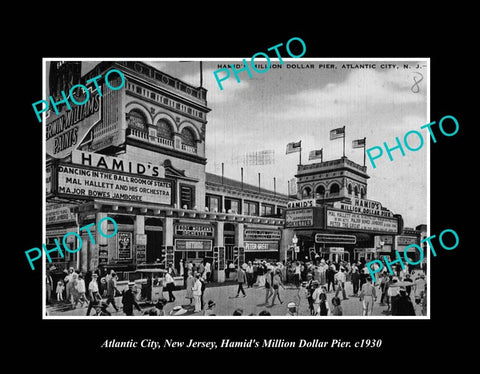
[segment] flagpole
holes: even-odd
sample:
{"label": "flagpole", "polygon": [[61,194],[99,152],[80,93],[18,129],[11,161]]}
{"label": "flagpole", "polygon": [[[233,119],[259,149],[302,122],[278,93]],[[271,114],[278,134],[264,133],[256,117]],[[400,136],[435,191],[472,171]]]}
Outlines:
{"label": "flagpole", "polygon": [[345,136],[346,138],[345,134],[346,136],[345,131],[345,126],[343,126],[343,157],[345,157]]}
{"label": "flagpole", "polygon": [[299,165],[302,165],[301,158],[302,149],[301,145],[301,141],[300,140],[300,145],[299,160]]}
{"label": "flagpole", "polygon": [[364,160],[363,165],[365,168],[366,158],[366,137],[364,137],[364,142],[363,146],[364,150]]}
{"label": "flagpole", "polygon": [[243,167],[241,167],[241,189],[243,192]]}

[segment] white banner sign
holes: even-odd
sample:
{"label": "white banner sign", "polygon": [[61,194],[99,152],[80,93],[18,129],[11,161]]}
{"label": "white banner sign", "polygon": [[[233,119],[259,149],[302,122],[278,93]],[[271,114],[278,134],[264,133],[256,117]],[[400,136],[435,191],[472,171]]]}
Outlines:
{"label": "white banner sign", "polygon": [[297,200],[289,201],[287,204],[287,208],[308,208],[316,206],[316,200],[314,199],[305,199],[303,200]]}
{"label": "white banner sign", "polygon": [[313,226],[313,209],[298,209],[294,210],[286,210],[285,227],[289,228],[290,227],[298,227]]}
{"label": "white banner sign", "polygon": [[125,172],[135,174],[164,178],[164,167],[160,165],[155,165],[149,162],[145,162],[135,161],[117,157],[102,155],[103,154],[75,150],[72,153],[72,163],[87,166],[95,167],[115,171]]}

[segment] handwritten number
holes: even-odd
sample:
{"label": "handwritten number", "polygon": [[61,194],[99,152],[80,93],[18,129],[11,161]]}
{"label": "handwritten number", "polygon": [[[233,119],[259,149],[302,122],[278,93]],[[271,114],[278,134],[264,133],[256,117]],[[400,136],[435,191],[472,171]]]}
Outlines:
{"label": "handwritten number", "polygon": [[420,91],[419,84],[422,80],[423,82],[423,75],[421,73],[417,72],[414,73],[420,75],[420,78],[417,82],[416,76],[413,77],[413,79],[415,83],[412,85],[411,90],[414,93],[418,93]]}

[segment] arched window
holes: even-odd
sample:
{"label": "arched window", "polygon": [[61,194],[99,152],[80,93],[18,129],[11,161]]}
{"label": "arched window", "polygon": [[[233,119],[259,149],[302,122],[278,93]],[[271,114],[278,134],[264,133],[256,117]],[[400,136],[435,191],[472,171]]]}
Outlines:
{"label": "arched window", "polygon": [[361,194],[361,198],[364,199],[366,195],[365,189],[362,187],[360,192]]}
{"label": "arched window", "polygon": [[311,191],[312,191],[310,187],[305,187],[302,191],[302,196],[305,197],[310,197],[311,195]]}
{"label": "arched window", "polygon": [[316,187],[315,191],[316,197],[321,198],[323,198],[325,194],[325,187],[321,185],[320,185]]}
{"label": "arched window", "polygon": [[339,184],[335,183],[331,185],[330,189],[330,193],[331,195],[336,194],[338,194],[340,190]]}
{"label": "arched window", "polygon": [[157,123],[157,136],[167,139],[172,140],[173,138],[173,132],[171,127],[167,121],[163,119],[160,119]]}
{"label": "arched window", "polygon": [[358,197],[359,191],[358,186],[355,186],[354,189],[354,196],[357,197]]}
{"label": "arched window", "polygon": [[348,186],[348,194],[351,195],[352,193],[352,186],[350,183]]}
{"label": "arched window", "polygon": [[194,134],[193,133],[191,129],[184,127],[181,132],[182,143],[189,146],[194,147],[196,147],[196,143]]}
{"label": "arched window", "polygon": [[128,113],[127,119],[128,121],[128,126],[134,128],[144,131],[147,131],[147,126],[146,128],[147,122],[146,117],[139,110],[133,109]]}

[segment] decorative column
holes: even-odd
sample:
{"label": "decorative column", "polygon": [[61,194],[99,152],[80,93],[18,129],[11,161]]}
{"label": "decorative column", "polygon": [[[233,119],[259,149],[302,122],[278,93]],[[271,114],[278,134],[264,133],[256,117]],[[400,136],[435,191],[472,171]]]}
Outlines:
{"label": "decorative column", "polygon": [[94,265],[93,268],[94,269],[101,266],[106,266],[109,261],[109,257],[112,255],[108,251],[108,239],[99,233],[99,228],[104,233],[108,233],[108,220],[104,220],[99,226],[99,222],[104,218],[108,216],[108,213],[97,212],[95,215],[95,238],[96,244],[94,245],[90,244],[89,248],[92,250],[92,257],[90,261],[91,265]]}
{"label": "decorative column", "polygon": [[134,244],[135,252],[134,256],[136,265],[146,263],[146,251],[147,237],[145,233],[145,216],[141,215],[136,215],[134,225],[134,240],[135,240]]}
{"label": "decorative column", "polygon": [[[225,282],[225,273],[224,269],[225,265],[225,257],[224,234],[224,221],[217,221],[215,224],[214,247],[218,247],[218,259],[221,260],[223,259],[223,264],[217,264],[217,266],[214,270],[214,279],[218,282],[222,283]],[[220,269],[220,265],[224,265],[221,267]]]}
{"label": "decorative column", "polygon": [[282,235],[280,243],[280,253],[279,255],[280,261],[284,262],[286,260],[287,256],[287,251],[290,245],[292,245],[292,239],[295,233],[293,229],[289,228],[285,228],[282,233]]}
{"label": "decorative column", "polygon": [[170,263],[175,264],[174,251],[174,241],[173,237],[174,233],[173,217],[166,217],[163,222],[163,239],[162,254],[165,254],[165,265],[167,268]]}

